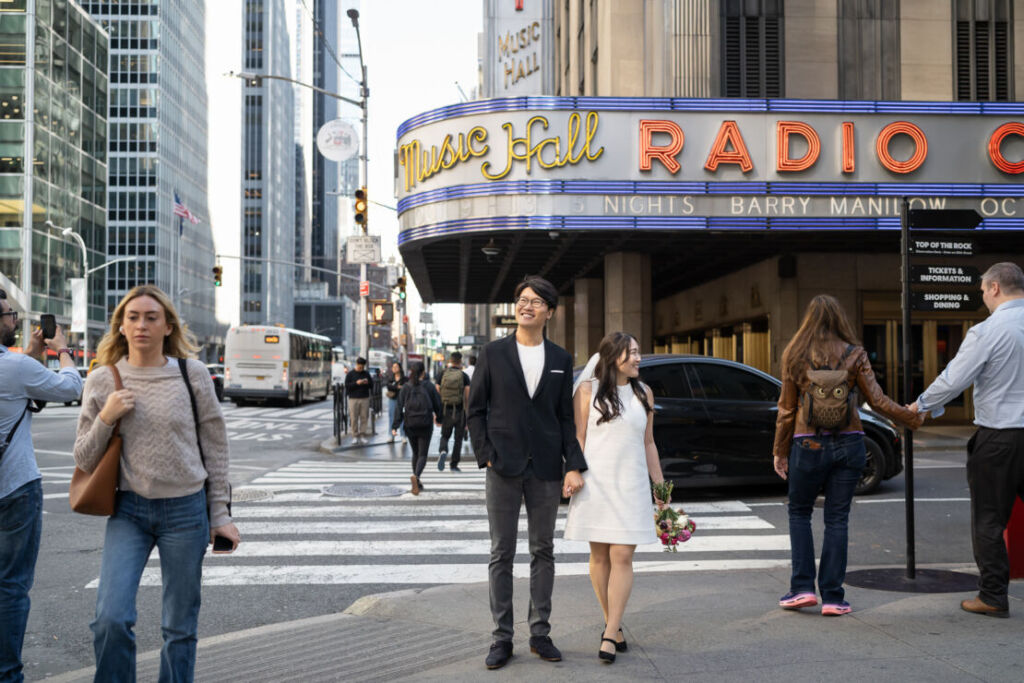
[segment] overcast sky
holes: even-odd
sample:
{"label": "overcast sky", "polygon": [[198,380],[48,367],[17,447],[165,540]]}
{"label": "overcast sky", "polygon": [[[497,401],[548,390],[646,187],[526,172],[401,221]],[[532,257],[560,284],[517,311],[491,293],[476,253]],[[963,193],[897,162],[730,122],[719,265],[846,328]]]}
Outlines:
{"label": "overcast sky", "polygon": [[[370,87],[369,126],[369,191],[372,200],[394,207],[394,154],[397,126],[412,115],[460,101],[456,80],[468,96],[477,85],[478,35],[482,29],[482,0],[363,0],[360,21],[364,54]],[[240,169],[241,81],[223,76],[227,71],[241,71],[242,0],[207,0],[207,83],[210,103],[209,134],[210,211],[217,253],[238,254],[240,250]],[[218,317],[237,324],[239,299],[237,261],[224,260],[225,284],[218,293]],[[397,256],[397,216],[393,211],[371,204],[370,233],[381,235],[383,256]],[[434,306],[435,318],[446,341],[455,341],[462,329],[461,306],[452,305]],[[418,310],[418,296],[410,291],[410,312]],[[346,16],[340,30],[354,31]],[[358,126],[358,110],[352,109],[350,118]],[[350,208],[346,197],[344,211]]]}

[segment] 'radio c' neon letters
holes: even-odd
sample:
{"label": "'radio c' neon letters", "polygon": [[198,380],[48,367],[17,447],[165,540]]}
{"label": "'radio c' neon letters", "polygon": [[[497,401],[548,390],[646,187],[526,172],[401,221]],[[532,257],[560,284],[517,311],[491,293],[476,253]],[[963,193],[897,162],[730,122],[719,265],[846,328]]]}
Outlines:
{"label": "'radio c' neon letters", "polygon": [[[753,164],[736,121],[727,120],[722,123],[708,156],[704,168],[712,172],[716,172],[719,165],[723,163],[737,164],[743,173],[747,173],[753,169]],[[726,146],[732,143],[733,151],[727,151]]]}
{"label": "'radio c' neon letters", "polygon": [[1024,173],[1024,159],[1016,162],[1010,162],[1003,156],[1000,148],[1003,140],[1010,135],[1018,135],[1024,137],[1024,123],[1016,122],[1010,122],[997,127],[988,141],[988,152],[990,159],[997,169],[1007,174],[1019,174]]}
{"label": "'radio c' neon letters", "polygon": [[855,134],[854,122],[842,122],[842,173],[853,173],[855,170]]}
{"label": "'radio c' neon letters", "polygon": [[[880,163],[889,170],[896,173],[905,174],[915,171],[923,164],[927,156],[927,139],[924,133],[918,126],[906,121],[898,121],[887,125],[881,130],[876,141],[876,152]],[[900,161],[891,156],[888,149],[890,142],[894,136],[900,134],[904,134],[910,137],[915,143],[915,153],[905,161]]]}
{"label": "'radio c' neon letters", "polygon": [[[640,144],[639,171],[650,171],[652,167],[652,160],[656,159],[662,163],[671,174],[677,173],[682,165],[674,158],[683,150],[685,136],[680,126],[672,121],[662,120],[641,120],[639,124]],[[653,133],[664,133],[670,135],[670,141],[669,145],[656,146],[652,144]]]}
{"label": "'radio c' neon letters", "polygon": [[[820,155],[821,149],[820,139],[814,128],[804,122],[794,121],[777,121],[777,170],[781,172],[786,171],[803,171],[814,165]],[[794,134],[800,135],[807,141],[808,149],[804,156],[799,159],[791,159],[789,151],[790,136]]]}

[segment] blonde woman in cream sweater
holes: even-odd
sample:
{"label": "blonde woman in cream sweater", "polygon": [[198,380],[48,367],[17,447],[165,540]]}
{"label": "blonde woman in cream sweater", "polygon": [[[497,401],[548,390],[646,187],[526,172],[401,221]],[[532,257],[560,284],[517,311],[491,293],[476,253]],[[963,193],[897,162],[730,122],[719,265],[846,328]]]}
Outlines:
{"label": "blonde woman in cream sweater", "polygon": [[[144,285],[132,289],[114,310],[109,331],[100,343],[97,354],[99,366],[89,374],[85,387],[74,452],[77,466],[91,472],[100,459],[119,419],[123,444],[115,512],[107,521],[95,619],[92,623],[96,661],[95,681],[134,681],[136,651],[133,630],[136,615],[135,600],[143,571],[154,547],[158,547],[163,587],[162,645],[159,681],[192,681],[194,674],[203,556],[214,535],[228,538],[236,548],[241,538],[229,515],[228,448],[225,424],[208,370],[197,360],[187,360],[187,374],[198,405],[199,442],[189,394],[177,360],[196,351],[192,335],[180,321],[169,298],[156,286]],[[117,392],[109,366],[116,363],[124,388]]]}

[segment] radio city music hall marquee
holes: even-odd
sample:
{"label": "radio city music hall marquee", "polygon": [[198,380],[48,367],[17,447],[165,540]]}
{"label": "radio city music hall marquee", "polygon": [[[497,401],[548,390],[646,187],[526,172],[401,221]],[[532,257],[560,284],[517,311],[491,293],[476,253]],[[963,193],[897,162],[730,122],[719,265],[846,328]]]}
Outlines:
{"label": "radio city music hall marquee", "polygon": [[[1004,105],[999,114],[985,114],[954,103],[941,103],[948,112],[934,113],[936,103],[806,103],[799,101],[771,101],[786,111],[727,110],[728,101],[672,101],[692,104],[692,111],[631,110],[616,98],[615,108],[601,109],[601,98],[584,98],[591,107],[560,108],[569,98],[522,98],[474,103],[473,114],[458,116],[458,107],[426,113],[403,124],[398,139],[398,191],[403,229],[449,220],[504,215],[739,217],[898,217],[900,195],[910,195],[914,205],[930,208],[974,207],[986,218],[1021,219],[1022,225],[1005,224],[1000,227],[1024,227],[1024,105]],[[846,104],[852,109],[889,106],[900,111],[837,112],[820,110]],[[534,103],[534,109],[519,109],[520,103]],[[495,111],[477,113],[491,102]],[[741,106],[766,102],[739,100]]]}

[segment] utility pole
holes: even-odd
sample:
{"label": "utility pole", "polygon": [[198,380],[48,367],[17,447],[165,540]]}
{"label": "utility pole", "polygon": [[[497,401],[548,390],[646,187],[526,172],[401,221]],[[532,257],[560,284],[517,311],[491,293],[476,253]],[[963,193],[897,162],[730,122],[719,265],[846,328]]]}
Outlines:
{"label": "utility pole", "polygon": [[[347,11],[347,15],[351,20],[356,32],[361,72],[360,97],[362,112],[362,127],[363,139],[361,165],[362,186],[368,187],[368,94],[367,69],[364,61],[358,20],[360,15],[357,9],[352,8]],[[367,316],[367,297],[360,295],[359,300],[359,329],[360,355],[364,358],[368,358],[369,346]],[[364,261],[360,266],[360,282],[367,281],[367,266]],[[367,205],[367,219],[363,224],[362,233],[367,235],[368,215],[368,202]],[[339,217],[341,212],[339,207]]]}

